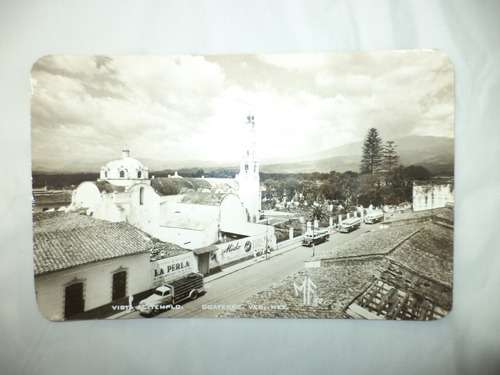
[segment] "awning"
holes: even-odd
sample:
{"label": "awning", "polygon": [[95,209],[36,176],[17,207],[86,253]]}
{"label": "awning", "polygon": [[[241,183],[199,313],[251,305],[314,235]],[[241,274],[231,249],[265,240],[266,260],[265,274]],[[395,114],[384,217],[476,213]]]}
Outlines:
{"label": "awning", "polygon": [[193,249],[192,251],[197,255],[205,254],[206,253],[217,250],[218,248],[214,245],[210,245],[201,248]]}

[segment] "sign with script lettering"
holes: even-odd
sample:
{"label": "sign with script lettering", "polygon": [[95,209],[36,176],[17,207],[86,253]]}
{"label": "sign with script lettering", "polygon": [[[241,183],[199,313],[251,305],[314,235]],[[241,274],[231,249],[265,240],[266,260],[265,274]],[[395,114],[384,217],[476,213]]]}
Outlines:
{"label": "sign with script lettering", "polygon": [[221,264],[225,264],[243,258],[253,255],[253,245],[251,240],[247,238],[242,239],[226,243],[217,246],[218,250],[217,249],[218,258]]}

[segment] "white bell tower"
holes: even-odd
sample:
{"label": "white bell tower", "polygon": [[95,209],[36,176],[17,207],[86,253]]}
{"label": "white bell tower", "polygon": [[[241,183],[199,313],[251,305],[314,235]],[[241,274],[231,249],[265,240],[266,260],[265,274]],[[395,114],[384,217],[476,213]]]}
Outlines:
{"label": "white bell tower", "polygon": [[255,222],[259,219],[261,207],[261,197],[259,171],[259,162],[256,151],[256,134],[254,116],[250,114],[247,117],[247,121],[245,124],[245,131],[243,132],[244,146],[244,154],[240,163],[240,171],[237,177],[239,184],[239,195],[248,213],[250,223],[251,222]]}

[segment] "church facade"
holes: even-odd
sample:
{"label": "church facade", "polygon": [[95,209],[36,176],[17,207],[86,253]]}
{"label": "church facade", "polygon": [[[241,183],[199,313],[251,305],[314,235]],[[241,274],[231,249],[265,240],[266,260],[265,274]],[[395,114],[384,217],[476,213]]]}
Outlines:
{"label": "church facade", "polygon": [[70,210],[85,209],[88,214],[96,218],[114,222],[124,221],[163,241],[173,243],[188,249],[196,249],[222,242],[225,234],[237,232],[240,237],[247,232],[252,235],[259,232],[266,233],[266,243],[271,244],[271,249],[275,248],[274,231],[263,225],[256,224],[261,213],[261,198],[259,172],[259,161],[256,154],[255,127],[254,117],[249,115],[245,124],[246,144],[240,164],[240,171],[234,179],[214,178],[183,178],[177,175],[164,178],[149,178],[149,169],[139,161],[131,157],[129,150],[123,150],[121,159],[111,161],[101,168],[100,177],[97,181],[82,182],[74,191]]}
{"label": "church facade", "polygon": [[[82,182],[73,192],[70,206],[63,210],[34,214],[34,243],[35,287],[39,309],[50,320],[87,319],[104,311],[107,315],[116,313],[115,308],[129,307],[133,300],[148,293],[157,286],[181,276],[178,272],[199,272],[205,275],[217,272],[226,266],[274,250],[276,246],[276,238],[273,227],[256,223],[260,214],[260,197],[259,164],[255,151],[255,142],[251,140],[243,155],[239,175],[234,179],[204,178],[183,178],[177,175],[166,178],[150,178],[148,168],[139,161],[131,157],[129,150],[123,150],[120,159],[111,161],[101,168],[99,180]],[[248,118],[249,139],[254,141],[255,127],[252,118]]]}

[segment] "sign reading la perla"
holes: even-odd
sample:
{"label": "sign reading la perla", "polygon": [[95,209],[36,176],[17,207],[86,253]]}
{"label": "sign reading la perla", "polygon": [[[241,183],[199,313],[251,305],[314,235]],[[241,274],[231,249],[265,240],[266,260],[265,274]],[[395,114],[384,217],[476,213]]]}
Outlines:
{"label": "sign reading la perla", "polygon": [[197,272],[197,268],[193,252],[179,255],[159,260],[151,263],[152,264],[153,280],[153,284],[168,282],[193,272]]}

